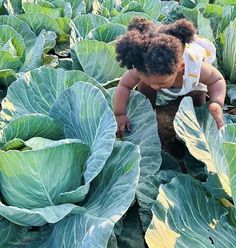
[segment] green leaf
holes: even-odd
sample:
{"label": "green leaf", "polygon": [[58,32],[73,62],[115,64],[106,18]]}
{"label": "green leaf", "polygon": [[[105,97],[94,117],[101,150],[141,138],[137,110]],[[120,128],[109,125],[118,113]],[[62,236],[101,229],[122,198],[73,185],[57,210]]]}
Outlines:
{"label": "green leaf", "polygon": [[178,9],[179,5],[177,1],[170,0],[172,1],[161,1],[161,9],[159,17],[158,16],[157,20],[160,21],[164,19],[165,21],[167,17],[168,18]]}
{"label": "green leaf", "polygon": [[[71,58],[61,58],[59,59],[59,63],[58,67],[65,70],[72,70],[73,68],[72,62],[73,63]],[[85,79],[84,81],[86,81]]]}
{"label": "green leaf", "polygon": [[[44,30],[40,33],[39,37],[42,34],[44,34],[45,43],[44,48],[44,53],[50,52],[49,51],[53,48],[54,48],[56,44],[56,40],[57,36],[55,32],[47,31],[46,33]],[[36,45],[36,41],[34,45],[35,47]]]}
{"label": "green leaf", "polygon": [[70,29],[71,20],[68,18],[63,17],[59,17],[55,19],[57,22],[61,30],[63,30],[65,34],[70,34],[71,27]]}
{"label": "green leaf", "polygon": [[[220,20],[221,22],[223,11],[223,7],[216,4],[207,4],[205,8],[204,7],[203,15],[204,17],[209,19],[210,21],[210,25],[213,31],[214,35],[214,37],[216,36],[218,27],[219,25]],[[204,36],[207,37],[208,39],[208,36]]]}
{"label": "green leaf", "polygon": [[236,179],[235,177],[236,173],[236,169],[235,164],[236,160],[235,156],[236,152],[236,139],[235,135],[236,129],[236,124],[230,124],[226,126],[221,130],[222,140],[220,141],[224,142],[222,144],[223,153],[228,163],[229,176],[232,194],[232,196],[235,203],[236,201]]}
{"label": "green leaf", "polygon": [[16,117],[20,115],[34,113],[40,113],[48,115],[48,113],[58,97],[63,91],[66,88],[81,80],[85,80],[87,82],[99,87],[102,91],[104,95],[108,96],[108,93],[94,79],[82,72],[76,71],[65,71],[61,69],[43,68],[39,68],[24,74],[23,78],[17,80],[8,88],[8,92],[6,97],[2,103],[1,119],[5,122],[10,121],[13,116]]}
{"label": "green leaf", "polygon": [[[227,163],[220,147],[221,142],[219,132],[217,128],[216,123],[209,111],[206,105],[200,108],[194,109],[191,98],[186,96],[181,102],[178,111],[174,120],[174,127],[177,134],[186,144],[190,153],[197,159],[205,163],[209,172],[217,173],[218,176],[221,183],[217,185],[217,190],[224,190],[229,196],[233,196],[232,195],[228,173],[228,168]],[[214,185],[209,184],[209,189]],[[225,119],[225,124],[227,123]]]}
{"label": "green leaf", "polygon": [[42,6],[39,4],[27,2],[23,2],[22,5],[23,5],[23,9],[25,13],[41,13],[51,17],[51,18],[55,18],[63,16],[62,15],[62,9],[56,8],[51,8],[43,6]]}
{"label": "green leaf", "polygon": [[45,40],[46,32],[47,31],[43,30],[42,31],[36,39],[35,42],[34,46],[30,49],[26,55],[26,58],[24,63],[20,69],[20,72],[24,72],[40,67],[42,64],[42,59],[44,51],[45,44],[46,44]]}
{"label": "green leaf", "polygon": [[[12,150],[6,152],[0,151],[1,188],[1,192],[7,204],[20,208],[31,209],[57,205],[60,193],[68,192],[77,188],[80,186],[84,168],[84,164],[87,158],[89,151],[88,146],[77,140],[48,141],[47,139],[37,137],[25,142],[25,145],[32,148],[31,150],[21,152]],[[53,181],[50,179],[53,174]]]}
{"label": "green leaf", "polygon": [[[25,46],[24,42],[23,37],[14,30],[11,26],[7,25],[1,25],[0,34],[0,41],[2,42],[6,42],[10,40],[11,40],[12,45],[15,47],[16,51],[16,56],[18,56],[22,62],[25,58]],[[10,69],[8,68],[2,68],[5,69]]]}
{"label": "green leaf", "polygon": [[140,12],[135,12],[131,11],[133,12],[128,12],[120,15],[113,18],[112,18],[111,22],[113,23],[117,23],[121,24],[125,26],[128,26],[129,23],[134,16],[141,17],[143,17],[149,20],[153,19],[148,15],[144,13]]}
{"label": "green leaf", "polygon": [[[126,211],[134,199],[135,191],[138,181],[139,171],[139,167],[138,167],[140,156],[138,148],[128,142],[117,142],[114,147],[113,151],[106,163],[103,169],[91,184],[90,193],[83,205],[85,207],[85,211],[69,217],[65,218],[52,227],[51,237],[45,242],[43,243],[48,245],[48,247],[60,247],[61,244],[67,244],[68,247],[74,247],[78,246],[82,248],[92,247],[101,248],[106,247],[115,223],[119,220]],[[44,247],[43,244],[37,246],[40,247]]]}
{"label": "green leaf", "polygon": [[0,82],[1,88],[4,87],[2,88],[6,88],[13,82],[17,79],[17,76],[15,72],[13,72],[15,71],[10,69],[6,69],[4,70],[0,70]]}
{"label": "green leaf", "polygon": [[0,51],[0,67],[1,71],[7,71],[5,70],[10,69],[14,71],[18,71],[22,64],[21,59],[19,57],[15,56],[12,55],[11,52],[7,51]]}
{"label": "green leaf", "polygon": [[142,227],[140,221],[138,210],[138,205],[139,204],[135,203],[129,209],[126,213],[125,217],[122,221],[122,228],[121,232],[117,237],[117,241],[118,247],[133,248],[133,247],[140,248],[146,248],[145,244]]}
{"label": "green leaf", "polygon": [[141,4],[142,3],[140,3],[137,1],[131,0],[133,1],[130,1],[124,8],[123,7],[121,11],[122,13],[134,11],[137,12],[144,12],[144,10]]}
{"label": "green leaf", "polygon": [[9,15],[14,15],[22,13],[22,5],[21,1],[17,0],[5,0],[4,3],[4,5],[6,9],[7,10]]}
{"label": "green leaf", "polygon": [[[136,192],[137,197],[139,206],[139,213],[143,229],[145,231],[147,230],[149,225],[151,222],[153,214],[152,213],[152,207],[156,199],[159,192],[159,187],[161,184],[165,184],[170,182],[172,178],[176,177],[181,173],[179,172],[171,170],[170,170],[160,171],[154,175],[147,176],[138,186]],[[164,160],[167,157],[163,157],[163,162]]]}
{"label": "green leaf", "polygon": [[235,106],[236,106],[236,85],[234,84],[229,84],[231,85],[227,85],[227,96],[229,97],[230,103],[231,104]]}
{"label": "green leaf", "polygon": [[75,212],[81,211],[84,209],[72,204],[63,204],[55,206],[50,206],[42,208],[35,208],[30,210],[28,209],[20,208],[13,206],[7,206],[0,202],[0,204],[1,216],[18,225],[25,226],[41,226],[46,224],[47,223],[55,223],[61,220],[66,216],[70,214],[73,214],[73,210]]}
{"label": "green leaf", "polygon": [[159,0],[137,0],[142,6],[144,10],[145,13],[153,19],[156,20],[160,14],[161,10],[161,1]]}
{"label": "green leaf", "polygon": [[108,23],[110,24],[105,24],[98,27],[94,29],[88,34],[86,38],[90,39],[94,39],[100,41],[106,42],[107,43],[112,41],[116,39],[118,35],[119,36],[122,35],[126,32],[126,28],[124,25],[113,23]]}
{"label": "green leaf", "polygon": [[55,55],[44,55],[42,63],[43,63],[43,66],[51,67],[56,68],[54,67],[58,67],[59,63],[59,60],[57,56]]}
{"label": "green leaf", "polygon": [[64,137],[63,130],[63,126],[62,126],[54,119],[53,119],[46,115],[42,114],[30,114],[26,115],[22,115],[18,117],[17,117],[7,124],[4,128],[0,130],[0,144],[4,144],[11,140],[15,138],[19,138],[23,140],[27,140],[33,137],[42,137],[50,139],[59,139]]}
{"label": "green leaf", "polygon": [[217,36],[217,38],[222,36],[222,34],[227,26],[231,23],[229,22],[232,21],[236,18],[236,6],[232,6],[226,5],[228,6],[224,6],[223,9],[222,18],[218,25]]}
{"label": "green leaf", "polygon": [[115,141],[116,123],[114,115],[109,106],[107,101],[102,93],[98,88],[86,83],[81,82],[76,84],[65,90],[57,100],[51,109],[49,115],[64,124],[65,138],[76,138],[82,140],[91,147],[91,153],[86,162],[86,170],[84,174],[84,178],[85,184],[91,182],[94,178],[102,169],[106,160],[112,152],[112,148]]}
{"label": "green leaf", "polygon": [[1,51],[6,51],[10,52],[13,56],[17,56],[17,51],[12,43],[11,39],[9,40],[5,43],[5,44],[1,42],[3,44],[0,44],[0,47]]}
{"label": "green leaf", "polygon": [[60,27],[56,20],[46,15],[38,13],[34,13],[33,15],[29,13],[25,14],[23,14],[18,16],[21,20],[27,23],[35,33],[37,35],[39,35],[42,30],[44,29],[47,31],[54,31],[58,36],[58,41],[62,41],[69,40],[69,36],[65,34],[63,30]]}
{"label": "green leaf", "polygon": [[198,26],[198,15],[199,11],[198,10],[196,7],[194,8],[193,9],[182,6],[181,5],[180,10],[181,14],[183,14],[185,18],[190,19],[188,20],[192,21],[195,26]]}
{"label": "green leaf", "polygon": [[18,242],[23,239],[23,235],[25,239],[26,235],[26,228],[16,225],[13,223],[1,217],[0,218],[0,246],[5,248],[9,248],[12,247],[13,244]]}
{"label": "green leaf", "polygon": [[236,46],[234,40],[235,42],[236,36],[236,20],[232,21],[231,21],[229,25],[225,30],[223,34],[224,34],[224,38],[223,53],[223,63],[226,75],[229,79],[231,83],[236,83]]}
{"label": "green leaf", "polygon": [[[136,145],[140,147],[141,156],[140,167],[140,182],[147,176],[154,175],[159,169],[162,161],[161,156],[161,146],[159,137],[157,131],[157,125],[156,116],[150,103],[145,96],[136,91],[132,91],[129,100],[127,107],[127,115],[130,121],[132,130],[131,132],[125,131],[124,136],[122,140],[131,142]],[[109,92],[112,97],[112,103],[114,95],[115,89],[114,87],[113,89],[109,89]]]}
{"label": "green leaf", "polygon": [[198,13],[197,21],[198,23],[198,30],[199,34],[203,36],[204,37],[208,37],[206,38],[213,42],[215,41],[213,31],[210,24],[210,19],[206,18],[200,13]]}
{"label": "green leaf", "polygon": [[81,15],[77,17],[73,20],[73,22],[76,28],[77,34],[80,38],[81,37],[85,38],[90,31],[95,28],[101,25],[109,23],[109,21],[104,17],[98,15],[92,14],[84,14],[86,15]]}
{"label": "green leaf", "polygon": [[72,6],[72,17],[71,19],[77,18],[76,17],[86,13],[86,5],[84,1],[82,0],[69,0],[66,2],[70,2],[70,3]]}
{"label": "green leaf", "polygon": [[209,3],[209,0],[181,0],[180,3],[182,6],[189,8],[191,8],[191,9],[195,7],[199,4],[203,4],[201,3],[205,4]]}
{"label": "green leaf", "polygon": [[113,80],[122,76],[125,70],[125,69],[120,67],[119,63],[116,60],[116,54],[114,46],[100,41],[92,40],[84,40],[80,41],[76,44],[75,51],[80,63],[82,66],[84,71],[89,75],[93,77],[100,83],[105,86],[109,81]]}
{"label": "green leaf", "polygon": [[8,25],[10,26],[18,33],[23,37],[26,51],[27,51],[32,47],[35,42],[36,36],[32,31],[27,23],[24,22],[15,16],[11,15],[12,16],[3,15],[5,16],[0,16],[0,24],[3,25]]}
{"label": "green leaf", "polygon": [[198,247],[200,248],[207,247],[222,247],[224,248],[233,247],[236,240],[236,228],[230,226],[225,217],[227,211],[221,204],[206,193],[200,182],[189,176],[182,175],[173,179],[169,184],[161,185],[159,190],[159,194],[152,210],[153,212],[153,219],[146,233],[145,238],[147,243],[150,248],[158,248],[156,247],[169,248]]}
{"label": "green leaf", "polygon": [[215,0],[215,4],[222,5],[220,6],[234,5],[235,6],[236,5],[236,1],[234,0]]}

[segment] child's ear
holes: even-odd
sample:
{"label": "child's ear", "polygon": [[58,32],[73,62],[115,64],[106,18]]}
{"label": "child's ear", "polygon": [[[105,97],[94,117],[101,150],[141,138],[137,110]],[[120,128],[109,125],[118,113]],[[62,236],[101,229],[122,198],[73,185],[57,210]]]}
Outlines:
{"label": "child's ear", "polygon": [[185,65],[184,60],[182,60],[179,65],[179,71],[182,71],[185,67]]}

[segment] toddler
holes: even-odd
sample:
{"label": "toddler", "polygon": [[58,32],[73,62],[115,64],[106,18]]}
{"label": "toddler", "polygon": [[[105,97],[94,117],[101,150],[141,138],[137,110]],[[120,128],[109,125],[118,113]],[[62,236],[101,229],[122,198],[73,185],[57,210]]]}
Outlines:
{"label": "toddler", "polygon": [[215,67],[211,65],[215,58],[215,48],[212,42],[196,34],[195,28],[193,24],[185,19],[179,20],[172,24],[164,25],[159,25],[142,18],[134,17],[129,25],[127,33],[118,39],[116,46],[117,59],[123,67],[128,69],[121,78],[115,92],[114,101],[114,112],[118,126],[117,133],[117,137],[123,138],[125,128],[130,132],[131,128],[129,120],[126,114],[126,108],[131,90],[138,85],[138,90],[148,98],[153,106],[167,104],[169,100],[173,100],[180,96],[188,95],[192,97],[194,106],[200,106],[205,103],[207,94],[210,98],[209,109],[217,124],[218,128],[223,127],[223,119],[222,108],[224,103],[226,91],[226,83],[221,73]]}

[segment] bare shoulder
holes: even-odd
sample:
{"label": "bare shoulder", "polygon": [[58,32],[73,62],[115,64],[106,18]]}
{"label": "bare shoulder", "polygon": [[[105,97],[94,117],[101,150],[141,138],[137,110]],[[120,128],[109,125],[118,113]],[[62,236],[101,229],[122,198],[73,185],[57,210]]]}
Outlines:
{"label": "bare shoulder", "polygon": [[133,88],[135,86],[139,83],[140,79],[137,73],[137,70],[135,69],[131,69],[133,70],[127,70],[121,78],[119,84],[120,84],[129,88]]}

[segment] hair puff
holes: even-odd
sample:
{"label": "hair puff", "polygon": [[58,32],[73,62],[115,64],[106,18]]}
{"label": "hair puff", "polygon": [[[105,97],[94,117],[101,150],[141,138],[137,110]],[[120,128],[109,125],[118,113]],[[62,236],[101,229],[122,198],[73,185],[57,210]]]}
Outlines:
{"label": "hair puff", "polygon": [[185,43],[191,43],[189,42],[193,41],[196,30],[192,22],[189,21],[185,19],[181,19],[176,21],[172,24],[164,25],[159,28],[159,32],[162,32],[176,37],[180,39],[183,45],[187,44]]}

